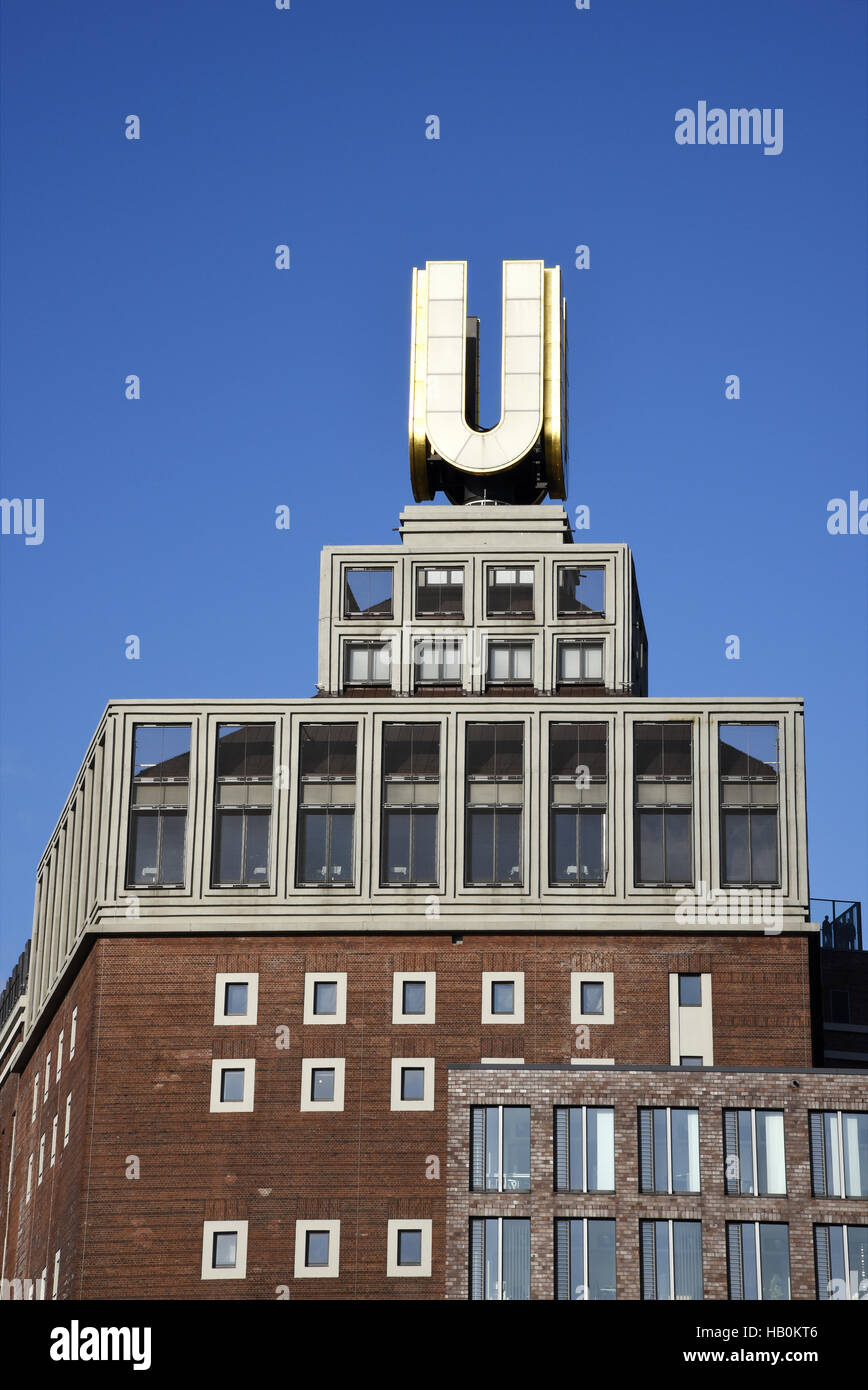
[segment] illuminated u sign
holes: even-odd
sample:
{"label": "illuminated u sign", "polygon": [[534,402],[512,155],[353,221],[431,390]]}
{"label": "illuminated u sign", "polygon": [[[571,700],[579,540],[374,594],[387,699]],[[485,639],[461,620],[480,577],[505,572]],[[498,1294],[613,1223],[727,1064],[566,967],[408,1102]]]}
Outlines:
{"label": "illuminated u sign", "polygon": [[[540,501],[547,491],[554,497],[565,498],[565,316],[559,267],[547,269],[541,260],[503,262],[503,329],[500,421],[491,429],[481,430],[476,420],[478,391],[478,320],[467,319],[467,263],[463,261],[428,261],[424,270],[414,269],[410,405],[410,464],[415,499],[431,499],[439,486],[449,495],[491,491],[503,500]],[[517,469],[512,479],[499,477]],[[474,490],[471,478],[481,482]],[[456,481],[454,470],[465,477]]]}

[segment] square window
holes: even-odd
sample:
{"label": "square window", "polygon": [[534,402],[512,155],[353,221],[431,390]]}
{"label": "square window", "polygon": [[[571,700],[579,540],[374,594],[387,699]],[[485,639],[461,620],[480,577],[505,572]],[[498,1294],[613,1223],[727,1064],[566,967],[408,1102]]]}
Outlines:
{"label": "square window", "polygon": [[401,1074],[401,1100],[420,1101],[424,1099],[424,1068],[403,1067]]}
{"label": "square window", "polygon": [[425,1014],[425,997],[426,989],[424,981],[405,981],[403,985],[403,1014],[408,1015]]}
{"label": "square window", "polygon": [[242,1102],[244,1098],[244,1084],[245,1074],[243,1069],[236,1069],[224,1068],[221,1074],[220,1097],[221,1102]]}
{"label": "square window", "polygon": [[349,568],[345,571],[345,617],[383,618],[392,616],[393,569]]}
{"label": "square window", "polygon": [[233,1231],[216,1232],[213,1237],[213,1268],[235,1268],[237,1261],[237,1232]]}
{"label": "square window", "polygon": [[604,1015],[604,986],[602,982],[583,982],[581,986],[581,1009],[583,1015]]}
{"label": "square window", "polygon": [[248,1008],[248,996],[249,988],[247,983],[235,982],[226,984],[225,991],[224,1014],[228,1016],[246,1015]]}
{"label": "square window", "polygon": [[515,987],[513,981],[494,981],[491,986],[491,1014],[505,1014],[510,1015],[515,1012]]}
{"label": "square window", "polygon": [[314,985],[314,1001],[313,1012],[318,1015],[334,1015],[337,1011],[337,981],[317,981]]}
{"label": "square window", "polygon": [[335,1098],[335,1070],[331,1068],[313,1068],[311,1072],[311,1086],[310,1097],[312,1101],[323,1102],[333,1102]]}
{"label": "square window", "polygon": [[307,1268],[327,1267],[329,1262],[329,1252],[330,1234],[328,1230],[310,1230],[306,1233],[305,1242],[305,1264]]}
{"label": "square window", "polygon": [[688,1006],[695,1007],[700,1007],[702,1003],[701,992],[701,976],[697,974],[679,974],[679,1006],[684,1007]]}
{"label": "square window", "polygon": [[422,1262],[422,1229],[404,1229],[398,1231],[398,1265],[403,1266],[420,1266]]}

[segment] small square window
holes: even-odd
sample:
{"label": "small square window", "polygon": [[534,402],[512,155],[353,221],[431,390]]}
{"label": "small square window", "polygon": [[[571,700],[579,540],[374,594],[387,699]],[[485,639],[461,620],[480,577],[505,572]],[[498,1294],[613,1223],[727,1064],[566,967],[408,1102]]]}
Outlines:
{"label": "small square window", "polygon": [[503,1014],[510,1015],[515,1012],[515,987],[513,981],[493,981],[491,988],[491,1014]]}
{"label": "small square window", "polygon": [[222,1231],[214,1233],[213,1240],[213,1247],[212,1264],[215,1269],[235,1269],[237,1261],[237,1231]]}
{"label": "small square window", "polygon": [[317,981],[314,985],[314,1001],[313,1012],[318,1015],[334,1015],[337,1011],[337,981]]}
{"label": "small square window", "polygon": [[345,572],[345,617],[385,618],[392,616],[393,570],[389,569],[361,568],[348,568]]}
{"label": "small square window", "polygon": [[403,1013],[406,1015],[425,1014],[425,995],[426,989],[424,981],[405,981],[403,985]]}
{"label": "small square window", "polygon": [[697,1007],[701,1006],[701,976],[697,974],[679,974],[679,1005],[683,1007],[690,1006]]}
{"label": "small square window", "polygon": [[701,1067],[704,1065],[702,1056],[680,1056],[680,1065],[683,1067]]}
{"label": "small square window", "polygon": [[422,1101],[424,1097],[424,1082],[425,1074],[423,1068],[403,1067],[401,1074],[401,1100]]}
{"label": "small square window", "polygon": [[583,1015],[604,1015],[604,986],[602,982],[583,982],[581,986],[581,1010]]}
{"label": "small square window", "polygon": [[398,1231],[398,1266],[419,1266],[422,1262],[422,1229],[403,1229]]}
{"label": "small square window", "polygon": [[224,1012],[225,1016],[245,1016],[248,1011],[248,998],[249,988],[248,983],[234,982],[226,984],[225,991]]}
{"label": "small square window", "polygon": [[328,1230],[310,1230],[306,1232],[305,1243],[305,1267],[311,1268],[327,1267],[329,1262],[329,1250],[330,1234]]}
{"label": "small square window", "polygon": [[333,1102],[335,1098],[335,1070],[331,1068],[313,1068],[311,1072],[311,1101]]}
{"label": "small square window", "polygon": [[221,1102],[241,1102],[244,1098],[244,1082],[245,1074],[243,1069],[233,1069],[227,1068],[222,1070],[221,1076],[220,1097]]}

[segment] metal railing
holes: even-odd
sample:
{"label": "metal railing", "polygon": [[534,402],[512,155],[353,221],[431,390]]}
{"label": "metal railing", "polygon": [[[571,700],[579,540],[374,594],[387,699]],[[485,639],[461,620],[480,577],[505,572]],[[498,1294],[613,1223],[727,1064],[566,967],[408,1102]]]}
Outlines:
{"label": "metal railing", "polygon": [[812,897],[810,901],[810,920],[821,923],[821,947],[825,949],[846,950],[862,950],[861,902],[851,900],[831,900]]}

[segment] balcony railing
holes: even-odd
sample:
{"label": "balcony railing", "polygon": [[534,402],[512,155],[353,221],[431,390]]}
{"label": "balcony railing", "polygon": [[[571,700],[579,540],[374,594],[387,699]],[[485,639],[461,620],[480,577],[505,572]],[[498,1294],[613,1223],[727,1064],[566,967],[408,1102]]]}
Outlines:
{"label": "balcony railing", "polygon": [[821,923],[821,947],[825,949],[846,950],[862,950],[861,902],[849,900],[832,900],[813,898],[810,901],[810,915],[812,921]]}

